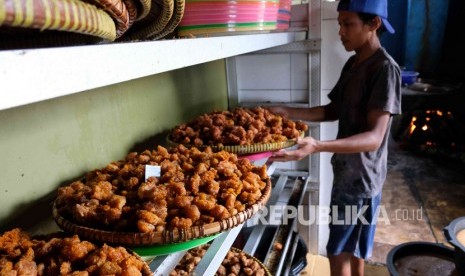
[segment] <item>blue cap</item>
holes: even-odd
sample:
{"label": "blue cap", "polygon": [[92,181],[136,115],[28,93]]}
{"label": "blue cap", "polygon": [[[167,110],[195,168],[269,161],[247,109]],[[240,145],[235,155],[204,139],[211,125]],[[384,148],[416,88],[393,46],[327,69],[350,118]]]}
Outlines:
{"label": "blue cap", "polygon": [[394,29],[387,19],[388,15],[387,4],[387,0],[341,0],[338,5],[337,11],[342,11],[359,12],[377,15],[381,18],[382,22],[386,29],[390,33],[395,33]]}

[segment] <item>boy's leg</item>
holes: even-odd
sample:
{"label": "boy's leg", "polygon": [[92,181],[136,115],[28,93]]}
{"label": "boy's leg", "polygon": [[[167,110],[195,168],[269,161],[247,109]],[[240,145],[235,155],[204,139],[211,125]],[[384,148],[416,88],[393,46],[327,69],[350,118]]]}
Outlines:
{"label": "boy's leg", "polygon": [[[330,235],[327,246],[327,251],[330,262],[332,276],[341,275],[364,275],[364,259],[370,257],[372,252],[374,233],[375,235],[377,209],[381,200],[381,193],[377,196],[369,199],[365,199],[355,202],[351,202],[350,198],[337,204],[339,221],[344,221],[343,216],[339,217],[343,213],[343,208],[347,206],[355,206],[359,210],[364,210],[364,216],[369,224],[362,224],[360,220],[356,225],[346,224],[338,225],[330,224]],[[361,208],[368,206],[366,210]],[[332,205],[335,203],[333,200]]]}
{"label": "boy's leg", "polygon": [[330,263],[330,266],[331,276],[350,276],[351,274],[351,255],[350,253],[342,252],[341,254],[335,255],[328,254],[328,258]]}
{"label": "boy's leg", "polygon": [[364,274],[364,266],[365,262],[364,259],[356,257],[352,255],[351,256],[350,262],[351,266],[351,276],[363,276]]}
{"label": "boy's leg", "polygon": [[352,255],[351,253],[344,252],[338,255],[333,255],[329,254],[328,257],[330,264],[330,270],[332,276],[364,276],[364,259],[358,258]]}

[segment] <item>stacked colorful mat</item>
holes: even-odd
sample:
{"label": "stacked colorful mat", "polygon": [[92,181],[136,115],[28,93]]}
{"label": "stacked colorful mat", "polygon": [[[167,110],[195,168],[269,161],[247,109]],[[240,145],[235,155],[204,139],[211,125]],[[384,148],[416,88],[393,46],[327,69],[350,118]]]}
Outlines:
{"label": "stacked colorful mat", "polygon": [[277,18],[277,29],[280,30],[285,30],[289,29],[290,24],[292,0],[280,0],[279,2],[279,6]]}
{"label": "stacked colorful mat", "polygon": [[277,28],[277,19],[279,4],[279,0],[190,0],[186,0],[185,14],[178,27],[178,36],[191,36],[215,34],[219,34],[231,32],[274,30]]}

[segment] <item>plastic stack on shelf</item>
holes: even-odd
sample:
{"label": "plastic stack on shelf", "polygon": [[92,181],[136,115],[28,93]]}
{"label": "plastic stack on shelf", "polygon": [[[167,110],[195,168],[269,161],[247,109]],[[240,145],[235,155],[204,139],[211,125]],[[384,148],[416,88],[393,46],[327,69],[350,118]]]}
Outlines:
{"label": "plastic stack on shelf", "polygon": [[280,0],[279,2],[279,6],[277,18],[277,29],[280,30],[285,30],[289,29],[290,24],[292,0]]}
{"label": "plastic stack on shelf", "polygon": [[230,32],[257,31],[267,31],[276,29],[279,0],[240,0],[236,1],[220,0],[186,0],[186,7],[184,16],[179,25],[178,32],[179,36],[191,36],[217,34],[224,34]]}

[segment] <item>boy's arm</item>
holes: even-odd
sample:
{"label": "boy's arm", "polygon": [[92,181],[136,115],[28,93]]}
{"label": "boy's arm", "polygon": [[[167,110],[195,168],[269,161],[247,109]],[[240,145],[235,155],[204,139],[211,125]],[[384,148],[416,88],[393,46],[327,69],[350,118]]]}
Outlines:
{"label": "boy's arm", "polygon": [[308,108],[301,108],[281,106],[274,106],[268,107],[272,112],[283,116],[287,117],[292,120],[299,120],[312,122],[316,122],[333,121],[338,119],[337,113],[334,105],[335,104],[331,103],[323,106],[319,106]]}

